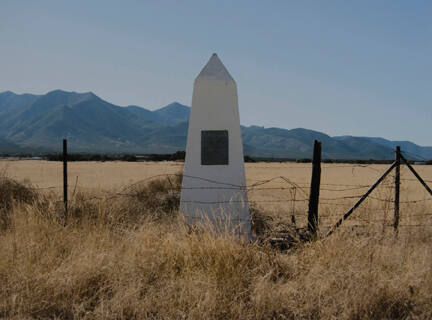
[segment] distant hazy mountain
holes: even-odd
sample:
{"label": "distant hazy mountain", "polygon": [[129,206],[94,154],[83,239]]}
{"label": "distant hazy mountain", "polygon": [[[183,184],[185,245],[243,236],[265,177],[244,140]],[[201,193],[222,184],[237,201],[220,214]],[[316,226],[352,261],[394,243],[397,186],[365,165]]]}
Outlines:
{"label": "distant hazy mountain", "polygon": [[[0,153],[23,153],[27,152],[38,153],[59,152],[62,144],[61,139],[68,138],[70,152],[113,153],[170,153],[185,149],[190,108],[177,102],[157,110],[153,111],[137,106],[120,107],[103,100],[91,92],[85,93],[66,92],[61,90],[56,90],[43,95],[22,94],[18,95],[9,91],[0,93]],[[422,147],[408,141],[398,142],[377,138],[344,136],[340,137],[332,137],[320,132],[300,128],[288,130],[286,129],[251,126],[242,128],[242,132],[245,154],[257,157],[311,158],[313,140],[316,139],[323,142],[323,157],[337,159],[392,159],[394,155],[394,147],[399,144],[404,151],[410,152],[411,158],[425,158],[432,159],[432,147]]]}
{"label": "distant hazy mountain", "polygon": [[156,114],[165,119],[166,119],[167,123],[173,125],[181,123],[189,120],[190,108],[181,104],[177,102],[174,102],[165,107],[164,107],[153,112]]}
{"label": "distant hazy mountain", "polygon": [[[423,147],[409,141],[392,141],[385,139],[377,137],[361,137],[361,139],[366,139],[367,141],[371,141],[383,146],[390,148],[393,150],[396,146],[400,146],[402,150],[412,157],[413,156],[417,155],[417,157],[427,159],[432,159],[432,147]],[[337,139],[353,138],[355,137],[343,136],[341,137],[333,137]]]}
{"label": "distant hazy mountain", "polygon": [[365,139],[353,137],[344,141],[333,138],[323,133],[315,131],[299,128],[290,130],[275,128],[266,128],[253,126],[243,128],[243,140],[244,144],[256,147],[261,146],[257,150],[250,152],[250,156],[282,157],[303,158],[310,158],[313,151],[313,142],[315,139],[322,142],[322,154],[323,158],[338,159],[390,159],[394,157],[394,150]]}

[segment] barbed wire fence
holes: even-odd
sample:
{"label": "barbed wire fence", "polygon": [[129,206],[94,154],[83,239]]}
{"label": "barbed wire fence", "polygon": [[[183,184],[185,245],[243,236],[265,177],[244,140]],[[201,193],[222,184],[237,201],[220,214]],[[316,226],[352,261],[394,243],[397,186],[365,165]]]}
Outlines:
{"label": "barbed wire fence", "polygon": [[[233,200],[207,202],[203,201],[186,201],[204,204],[226,204],[239,202],[246,203],[252,207],[259,207],[264,205],[275,204],[282,205],[289,221],[295,226],[301,224],[315,237],[319,231],[326,237],[331,235],[349,219],[352,221],[346,226],[352,230],[369,227],[373,224],[378,225],[382,228],[393,228],[397,234],[401,228],[425,228],[432,227],[432,206],[427,206],[432,200],[432,192],[428,184],[431,180],[423,180],[404,155],[398,146],[395,150],[395,161],[383,172],[370,164],[345,164],[325,165],[321,167],[321,143],[315,140],[312,167],[312,174],[311,183],[295,181],[283,175],[261,180],[242,186],[196,176],[186,176],[182,174],[159,174],[141,180],[125,187],[119,192],[110,193],[104,196],[92,196],[82,200],[86,201],[105,200],[110,200],[121,197],[136,197],[136,192],[131,191],[135,187],[159,179],[181,178],[186,177],[210,183],[214,186],[200,187],[185,187],[184,189],[235,190],[248,193],[248,200]],[[321,183],[321,169],[328,170],[335,168],[352,168],[352,172],[358,168],[371,170],[381,175],[372,185],[366,184],[353,184]],[[428,193],[428,197],[400,200],[400,184],[405,183],[419,182]],[[72,190],[72,199],[76,192],[78,183],[78,176],[72,188],[68,186],[67,167],[67,141],[63,142],[63,201],[66,216],[68,211],[68,193]],[[258,192],[277,192],[281,194],[281,198],[275,198],[273,194],[268,200],[253,196]],[[352,217],[355,211],[359,211],[362,204],[369,199],[374,200],[373,204],[369,202],[369,209],[373,205],[373,210],[364,210]],[[423,204],[422,212],[409,213],[410,206]],[[180,188],[171,188],[170,194],[177,197],[180,204]],[[415,177],[411,178],[406,177],[406,171],[401,175],[402,164]],[[62,187],[51,186],[34,189],[41,190],[54,190]],[[401,205],[405,206],[403,223],[401,223],[400,209]],[[377,192],[378,185],[383,187]],[[295,170],[299,166],[290,166]],[[325,192],[325,197],[319,194]],[[327,194],[337,194],[332,197]],[[284,169],[291,168],[285,165]]]}

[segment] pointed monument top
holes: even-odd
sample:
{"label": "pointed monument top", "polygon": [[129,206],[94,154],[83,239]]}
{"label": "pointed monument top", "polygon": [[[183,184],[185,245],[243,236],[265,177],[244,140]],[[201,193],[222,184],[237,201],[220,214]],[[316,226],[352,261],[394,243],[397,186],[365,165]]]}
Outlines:
{"label": "pointed monument top", "polygon": [[233,79],[219,58],[216,53],[213,53],[208,62],[201,71],[198,75],[196,79],[203,78],[209,78],[222,81],[234,81]]}

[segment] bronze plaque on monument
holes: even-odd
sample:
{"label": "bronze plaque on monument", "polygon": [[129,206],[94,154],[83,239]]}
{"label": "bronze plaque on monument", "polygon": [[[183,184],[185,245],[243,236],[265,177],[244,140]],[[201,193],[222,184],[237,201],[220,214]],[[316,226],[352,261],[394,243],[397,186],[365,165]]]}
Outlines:
{"label": "bronze plaque on monument", "polygon": [[201,165],[228,165],[228,149],[228,130],[202,130],[201,133]]}

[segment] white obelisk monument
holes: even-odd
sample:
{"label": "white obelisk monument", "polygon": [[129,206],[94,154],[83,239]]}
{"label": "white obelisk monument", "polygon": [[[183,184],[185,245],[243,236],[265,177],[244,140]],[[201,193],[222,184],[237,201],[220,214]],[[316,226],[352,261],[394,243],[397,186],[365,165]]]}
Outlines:
{"label": "white obelisk monument", "polygon": [[229,231],[235,234],[251,238],[251,224],[245,178],[244,161],[241,134],[236,83],[216,54],[213,54],[208,62],[195,79],[193,93],[187,141],[185,165],[182,185],[180,209],[189,224],[193,224],[207,220],[214,224],[217,230],[228,227]]}

